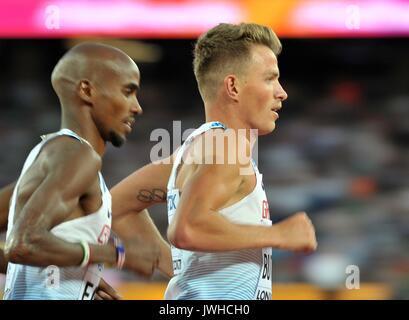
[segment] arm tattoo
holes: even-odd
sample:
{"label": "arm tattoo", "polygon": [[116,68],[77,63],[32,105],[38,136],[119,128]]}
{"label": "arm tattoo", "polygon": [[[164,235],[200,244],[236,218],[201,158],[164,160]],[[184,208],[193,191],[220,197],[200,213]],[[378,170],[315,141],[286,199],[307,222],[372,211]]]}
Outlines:
{"label": "arm tattoo", "polygon": [[145,203],[156,202],[165,202],[167,197],[167,193],[163,190],[159,189],[155,189],[149,190],[145,189],[141,189],[138,194],[137,197],[138,200]]}

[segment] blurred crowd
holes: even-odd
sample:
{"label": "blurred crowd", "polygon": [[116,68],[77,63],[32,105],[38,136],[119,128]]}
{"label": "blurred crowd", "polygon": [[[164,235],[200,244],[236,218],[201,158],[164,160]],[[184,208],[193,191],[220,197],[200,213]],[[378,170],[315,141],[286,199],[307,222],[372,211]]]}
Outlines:
{"label": "blurred crowd", "polygon": [[[307,211],[316,228],[319,247],[315,254],[308,256],[274,250],[273,282],[309,282],[328,289],[344,286],[347,265],[359,266],[361,282],[384,283],[391,287],[395,298],[409,298],[409,59],[409,45],[404,39],[294,40],[283,39],[283,53],[279,58],[281,81],[289,96],[281,111],[276,130],[272,135],[261,137],[258,142],[258,164],[264,180],[272,218],[275,222],[297,211]],[[59,129],[60,114],[58,101],[52,90],[49,79],[53,66],[66,49],[64,40],[0,40],[0,113],[0,187],[17,178],[27,153],[39,140],[39,135]],[[159,62],[139,63],[142,76],[140,99],[144,114],[137,122],[127,144],[119,150],[109,146],[104,160],[103,173],[110,188],[136,169],[149,162],[150,150],[158,141],[151,141],[150,134],[156,128],[167,128],[171,133],[173,121],[181,121],[183,130],[197,127],[203,122],[204,113],[192,71],[192,40],[149,40],[162,49],[162,58]],[[167,221],[166,206],[160,205],[150,211],[162,234],[166,234]],[[147,281],[127,272],[108,271],[114,281],[132,280]],[[165,281],[161,275],[155,273],[153,280]]]}

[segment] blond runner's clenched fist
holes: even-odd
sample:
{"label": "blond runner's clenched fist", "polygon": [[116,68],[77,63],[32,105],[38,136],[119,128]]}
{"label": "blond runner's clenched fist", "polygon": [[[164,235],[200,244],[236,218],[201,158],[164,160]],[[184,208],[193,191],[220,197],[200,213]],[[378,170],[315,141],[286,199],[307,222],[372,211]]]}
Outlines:
{"label": "blond runner's clenched fist", "polygon": [[311,252],[316,250],[317,246],[317,241],[315,235],[315,230],[311,221],[305,212],[299,212],[286,219],[274,225],[275,228],[280,240],[280,249],[302,252]]}

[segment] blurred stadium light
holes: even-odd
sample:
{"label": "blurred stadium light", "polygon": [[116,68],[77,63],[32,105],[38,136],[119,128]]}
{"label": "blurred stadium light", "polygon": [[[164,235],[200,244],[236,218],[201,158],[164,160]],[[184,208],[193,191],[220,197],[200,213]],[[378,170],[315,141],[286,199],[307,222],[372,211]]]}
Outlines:
{"label": "blurred stadium light", "polygon": [[59,37],[92,35],[118,37],[159,38],[192,38],[220,22],[253,22],[269,25],[282,37],[326,37],[399,36],[409,35],[409,2],[401,0],[380,0],[376,1],[360,0],[351,1],[347,0],[289,0],[283,1],[273,0],[222,0],[218,1],[184,0],[173,1],[165,0],[95,0],[91,1],[81,0],[72,1],[66,0],[47,1],[3,0],[0,4],[0,37]]}

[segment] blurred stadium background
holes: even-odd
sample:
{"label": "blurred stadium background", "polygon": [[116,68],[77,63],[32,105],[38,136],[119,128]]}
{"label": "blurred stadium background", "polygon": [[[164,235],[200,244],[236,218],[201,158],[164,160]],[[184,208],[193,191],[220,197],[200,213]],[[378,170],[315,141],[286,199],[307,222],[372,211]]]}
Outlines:
{"label": "blurred stadium background", "polygon": [[[307,256],[275,251],[273,257],[273,299],[409,299],[409,20],[409,1],[330,0],[326,1],[249,1],[198,1],[194,0],[152,1],[113,1],[107,0],[85,1],[38,1],[4,0],[0,5],[0,146],[0,187],[17,178],[27,153],[39,140],[39,135],[58,130],[60,117],[58,100],[52,90],[49,79],[52,68],[65,51],[80,40],[95,39],[117,46],[133,57],[141,69],[142,81],[140,100],[145,115],[138,120],[128,143],[120,149],[109,147],[104,160],[103,174],[111,187],[133,171],[149,162],[150,149],[158,142],[150,140],[150,133],[157,128],[164,128],[172,132],[173,121],[181,121],[183,130],[197,127],[203,122],[204,114],[191,67],[194,39],[202,32],[220,22],[254,22],[270,25],[283,41],[283,51],[279,58],[282,83],[289,96],[282,110],[276,132],[259,140],[259,167],[263,174],[273,220],[277,221],[298,210],[308,211],[316,227],[319,247],[315,254]],[[162,299],[167,280],[156,273],[152,279],[144,279],[128,272],[107,270],[105,278],[128,299]],[[360,271],[360,289],[348,290],[345,285],[347,265],[357,265]],[[149,211],[164,236],[168,220],[165,206],[158,206]],[[5,278],[0,274],[0,296]]]}

